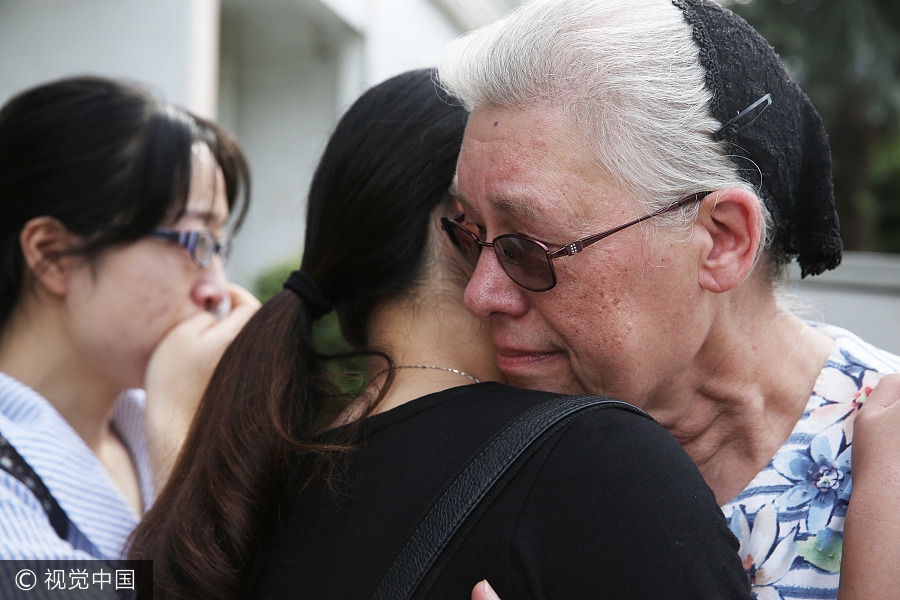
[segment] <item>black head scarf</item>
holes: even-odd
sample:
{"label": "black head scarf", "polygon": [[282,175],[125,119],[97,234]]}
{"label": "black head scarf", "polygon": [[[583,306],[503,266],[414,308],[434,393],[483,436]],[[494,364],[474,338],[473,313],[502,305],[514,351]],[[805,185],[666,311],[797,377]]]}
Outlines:
{"label": "black head scarf", "polygon": [[830,147],[821,118],[806,95],[789,76],[779,58],[767,41],[742,18],[708,0],[671,0],[683,12],[699,46],[700,61],[706,72],[706,85],[713,95],[711,112],[724,126],[714,135],[729,144],[729,152],[742,177],[756,188],[774,219],[776,230],[774,244],[790,257],[796,257],[803,276],[819,274],[840,264],[842,249],[833,190]]}

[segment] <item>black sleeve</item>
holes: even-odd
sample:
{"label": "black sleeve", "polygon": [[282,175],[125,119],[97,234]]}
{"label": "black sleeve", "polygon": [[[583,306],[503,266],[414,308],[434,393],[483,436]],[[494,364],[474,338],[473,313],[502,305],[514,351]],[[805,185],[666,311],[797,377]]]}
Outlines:
{"label": "black sleeve", "polygon": [[540,454],[533,483],[519,516],[511,546],[514,562],[521,566],[518,575],[505,580],[512,589],[497,589],[503,599],[530,597],[553,599],[591,598],[688,600],[750,598],[748,579],[737,554],[738,543],[729,530],[712,493],[689,456],[658,423],[620,409],[607,409],[580,416]]}

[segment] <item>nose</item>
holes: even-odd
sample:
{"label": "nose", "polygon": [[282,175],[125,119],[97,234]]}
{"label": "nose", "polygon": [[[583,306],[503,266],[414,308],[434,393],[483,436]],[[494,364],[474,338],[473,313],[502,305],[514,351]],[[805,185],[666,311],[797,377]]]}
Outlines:
{"label": "nose", "polygon": [[198,277],[193,286],[191,292],[193,302],[205,310],[215,311],[228,296],[226,287],[227,281],[223,263],[219,256],[215,256],[208,268],[203,269],[198,267]]}
{"label": "nose", "polygon": [[465,289],[464,300],[467,310],[476,317],[484,319],[501,314],[520,316],[527,312],[529,304],[526,291],[510,279],[501,266],[492,248],[483,248],[475,269]]}

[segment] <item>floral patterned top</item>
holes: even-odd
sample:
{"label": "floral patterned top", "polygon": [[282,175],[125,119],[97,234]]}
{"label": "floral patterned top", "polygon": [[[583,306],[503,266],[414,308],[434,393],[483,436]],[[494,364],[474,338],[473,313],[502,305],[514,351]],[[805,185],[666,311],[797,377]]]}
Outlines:
{"label": "floral patterned top", "polygon": [[751,582],[753,596],[759,600],[836,599],[838,590],[843,524],[852,488],[851,452],[854,417],[868,394],[884,373],[900,372],[900,357],[878,349],[845,330],[834,326],[810,322],[809,324],[835,340],[835,345],[816,383],[801,420],[797,423],[787,441],[770,462],[737,497],[722,507],[733,532],[740,542],[740,555]]}

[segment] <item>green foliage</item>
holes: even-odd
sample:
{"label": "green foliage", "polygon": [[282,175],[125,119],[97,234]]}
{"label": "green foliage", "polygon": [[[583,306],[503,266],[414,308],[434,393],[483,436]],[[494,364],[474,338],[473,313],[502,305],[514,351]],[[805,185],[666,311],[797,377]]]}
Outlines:
{"label": "green foliage", "polygon": [[253,292],[260,301],[264,303],[277,293],[281,291],[285,282],[293,269],[299,264],[299,260],[297,260],[271,267],[258,276],[255,282]]}
{"label": "green foliage", "polygon": [[[347,402],[358,395],[362,386],[366,369],[366,362],[364,358],[348,356],[342,356],[352,351],[342,334],[336,313],[332,312],[316,321],[314,325],[313,334],[318,350],[324,355],[340,357],[327,362],[327,368],[340,394],[335,400],[335,405],[330,412],[340,412]],[[286,263],[273,266],[262,273],[255,282],[254,294],[264,303],[283,289],[283,285],[292,271],[301,261],[295,260]]]}
{"label": "green foliage", "polygon": [[[878,198],[897,197],[900,186],[900,135],[887,139],[874,154],[871,165],[874,189]],[[880,234],[878,237],[876,249],[881,252],[900,253],[900,201],[893,202],[883,202],[878,205],[879,212],[876,216],[878,221]]]}
{"label": "green foliage", "polygon": [[338,357],[328,362],[327,368],[335,385],[340,392],[339,402],[345,403],[359,394],[364,383],[367,364],[365,357],[353,356],[342,356],[352,351],[340,331],[340,326],[336,313],[332,312],[316,322],[314,326],[314,338],[320,351],[324,354]]}
{"label": "green foliage", "polygon": [[897,150],[900,137],[900,2],[891,0],[723,0],[723,4],[742,16],[770,42],[786,64],[790,73],[810,97],[823,119],[832,145],[835,191],[845,248],[860,250],[900,251],[900,154]]}

